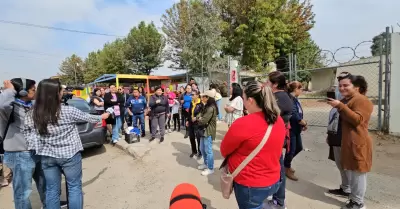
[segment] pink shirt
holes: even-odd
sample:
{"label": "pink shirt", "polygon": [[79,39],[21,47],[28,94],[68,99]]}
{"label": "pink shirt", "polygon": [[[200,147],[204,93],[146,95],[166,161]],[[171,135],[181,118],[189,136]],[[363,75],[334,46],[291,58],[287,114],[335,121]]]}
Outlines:
{"label": "pink shirt", "polygon": [[174,101],[176,97],[175,93],[173,92],[171,92],[167,94],[168,100],[169,105],[172,106],[173,106],[175,102]]}

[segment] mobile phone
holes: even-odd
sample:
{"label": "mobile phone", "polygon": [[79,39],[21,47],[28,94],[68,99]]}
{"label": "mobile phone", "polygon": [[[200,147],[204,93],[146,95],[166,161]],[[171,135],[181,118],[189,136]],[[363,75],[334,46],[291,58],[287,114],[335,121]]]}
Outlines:
{"label": "mobile phone", "polygon": [[331,91],[329,92],[327,92],[327,98],[334,99],[336,99],[336,93]]}

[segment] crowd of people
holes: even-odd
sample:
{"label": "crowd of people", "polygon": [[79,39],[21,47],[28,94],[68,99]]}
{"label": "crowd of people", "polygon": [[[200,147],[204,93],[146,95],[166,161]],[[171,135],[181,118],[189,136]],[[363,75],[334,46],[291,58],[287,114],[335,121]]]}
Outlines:
{"label": "crowd of people", "polygon": [[[149,120],[150,142],[160,135],[159,144],[164,141],[165,134],[184,129],[183,138],[189,138],[191,149],[190,158],[203,159],[198,167],[204,177],[215,172],[213,143],[216,139],[217,124],[224,119],[229,128],[221,143],[220,150],[229,172],[236,174],[233,178],[233,188],[239,209],[286,209],[286,178],[298,181],[291,162],[303,150],[301,133],[309,128],[299,99],[303,89],[302,83],[295,81],[288,83],[283,73],[277,71],[270,73],[265,83],[254,81],[247,82],[243,87],[236,83],[231,83],[229,103],[221,108],[222,97],[217,85],[211,84],[209,89],[201,93],[193,79],[185,86],[174,92],[168,88],[154,87],[154,94],[148,98],[143,88],[134,87],[130,90],[112,85],[107,88],[96,88],[88,101],[100,115],[93,115],[84,113],[73,107],[63,105],[62,101],[65,94],[63,87],[58,80],[46,79],[41,81],[36,88],[36,81],[19,78],[4,82],[4,90],[0,95],[0,118],[2,145],[4,154],[2,187],[12,181],[15,209],[31,209],[29,197],[32,190],[32,178],[35,182],[44,208],[49,209],[61,208],[60,193],[61,175],[65,176],[68,187],[68,204],[71,209],[83,209],[82,176],[82,159],[80,153],[83,150],[76,125],[76,121],[86,121],[91,123],[106,120],[111,138],[111,143],[116,144],[121,138],[120,132],[127,126],[133,126],[141,130],[141,136],[145,137],[146,130],[145,117]],[[368,134],[368,124],[373,105],[365,95],[367,91],[367,83],[363,77],[342,72],[338,77],[338,94],[333,98],[327,98],[327,103],[332,106],[328,124],[328,133],[327,142],[330,148],[329,158],[335,161],[341,175],[342,183],[338,189],[332,189],[326,192],[350,198],[341,209],[363,209],[367,180],[366,176],[372,166],[372,141]],[[225,111],[225,119],[221,116]],[[271,200],[266,202],[271,195]]]}

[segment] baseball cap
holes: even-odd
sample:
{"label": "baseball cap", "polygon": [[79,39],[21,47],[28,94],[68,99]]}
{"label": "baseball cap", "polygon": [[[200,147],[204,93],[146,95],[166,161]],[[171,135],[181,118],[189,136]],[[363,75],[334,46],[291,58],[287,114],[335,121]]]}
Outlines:
{"label": "baseball cap", "polygon": [[173,191],[170,198],[170,205],[169,209],[203,209],[203,204],[202,204],[200,195],[197,189],[194,185],[187,183],[183,183],[178,185],[177,185]]}
{"label": "baseball cap", "polygon": [[216,91],[214,90],[208,90],[203,93],[199,95],[202,96],[207,96],[213,98],[215,98],[216,94]]}

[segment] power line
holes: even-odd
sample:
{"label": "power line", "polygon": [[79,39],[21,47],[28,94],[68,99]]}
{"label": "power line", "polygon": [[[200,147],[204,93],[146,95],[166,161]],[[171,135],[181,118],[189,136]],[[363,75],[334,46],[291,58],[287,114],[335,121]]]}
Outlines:
{"label": "power line", "polygon": [[69,32],[75,33],[79,33],[93,35],[105,36],[112,37],[117,37],[121,38],[125,36],[121,36],[112,34],[101,33],[95,32],[83,31],[71,29],[62,28],[49,26],[40,25],[29,23],[13,21],[4,20],[0,20],[0,23],[16,25],[31,27],[39,28],[44,29],[55,30]]}
{"label": "power line", "polygon": [[60,58],[61,56],[53,54],[45,53],[43,52],[33,51],[21,49],[17,49],[11,48],[0,47],[0,50],[5,51],[21,52],[33,54],[40,55],[42,55],[54,57],[58,57]]}
{"label": "power line", "polygon": [[54,60],[44,59],[42,58],[29,56],[17,55],[8,54],[0,53],[0,57],[3,56],[8,56],[13,58],[22,59],[28,59],[26,58],[39,61],[48,62],[52,62],[56,60]]}

